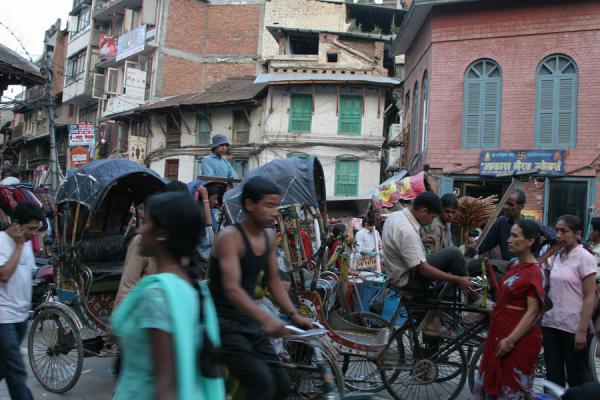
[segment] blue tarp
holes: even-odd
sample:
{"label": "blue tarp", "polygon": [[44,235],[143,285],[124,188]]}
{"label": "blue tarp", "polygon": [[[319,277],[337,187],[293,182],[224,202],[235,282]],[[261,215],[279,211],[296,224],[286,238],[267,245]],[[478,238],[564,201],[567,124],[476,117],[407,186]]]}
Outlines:
{"label": "blue tarp", "polygon": [[247,180],[255,176],[262,176],[271,180],[279,187],[282,194],[281,206],[297,204],[308,204],[325,213],[325,186],[322,166],[316,157],[312,156],[305,160],[295,157],[272,161],[254,170],[250,171],[239,185],[224,194],[224,204],[231,222],[235,223],[241,220],[244,214],[241,204],[241,195],[243,186]]}
{"label": "blue tarp", "polygon": [[94,209],[101,198],[104,191],[116,181],[126,182],[126,184],[131,190],[133,201],[138,202],[142,201],[148,196],[164,187],[166,181],[154,171],[144,167],[135,161],[106,159],[92,162],[81,168],[69,171],[66,178],[60,185],[56,199],[57,204],[70,201],[80,203],[86,206],[90,209]]}

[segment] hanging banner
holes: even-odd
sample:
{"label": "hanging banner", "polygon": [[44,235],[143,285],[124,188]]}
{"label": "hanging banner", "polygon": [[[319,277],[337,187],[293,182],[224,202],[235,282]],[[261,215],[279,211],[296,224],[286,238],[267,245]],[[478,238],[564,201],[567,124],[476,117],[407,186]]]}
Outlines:
{"label": "hanging banner", "polygon": [[104,61],[115,58],[117,54],[117,38],[109,35],[99,34],[99,57],[100,61]]}
{"label": "hanging banner", "polygon": [[94,128],[94,124],[82,123],[78,124],[69,124],[69,147],[88,146],[93,145],[95,141]]}
{"label": "hanging banner", "polygon": [[142,25],[122,35],[118,39],[116,60],[119,61],[130,56],[140,52],[144,50],[145,45],[146,29],[146,25]]}
{"label": "hanging banner", "polygon": [[565,150],[515,150],[513,151],[482,151],[480,157],[480,175],[488,176],[507,175],[515,173],[536,173],[541,175],[564,176],[564,170]]}
{"label": "hanging banner", "polygon": [[90,158],[89,151],[87,147],[73,147],[70,152],[70,159],[72,168],[80,168],[84,166],[90,162]]}

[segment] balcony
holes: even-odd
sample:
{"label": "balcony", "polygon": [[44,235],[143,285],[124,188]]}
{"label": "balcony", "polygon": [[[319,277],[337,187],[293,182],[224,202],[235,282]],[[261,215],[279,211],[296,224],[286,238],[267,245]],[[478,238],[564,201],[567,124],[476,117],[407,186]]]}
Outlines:
{"label": "balcony", "polygon": [[93,0],[75,0],[73,6],[72,10],[69,13],[69,15],[73,16],[78,15],[83,5],[91,5],[92,1]]}
{"label": "balcony", "polygon": [[96,21],[109,22],[112,18],[112,14],[123,14],[125,8],[137,8],[142,6],[143,0],[97,0],[96,3],[93,16]]}
{"label": "balcony", "polygon": [[78,103],[82,103],[93,98],[91,97],[92,85],[92,76],[84,74],[81,78],[73,81],[67,82],[66,83],[63,90],[63,102]]}

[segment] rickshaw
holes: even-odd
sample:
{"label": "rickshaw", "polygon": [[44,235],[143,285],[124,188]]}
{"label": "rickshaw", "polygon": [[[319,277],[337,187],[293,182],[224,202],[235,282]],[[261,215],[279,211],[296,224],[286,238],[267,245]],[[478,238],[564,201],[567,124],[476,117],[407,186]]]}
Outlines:
{"label": "rickshaw", "polygon": [[165,182],[159,175],[135,162],[127,160],[99,160],[70,173],[60,186],[56,199],[58,244],[54,262],[54,284],[42,304],[35,309],[28,339],[28,351],[31,368],[36,378],[47,391],[63,394],[75,385],[82,371],[84,358],[95,356],[103,357],[116,355],[118,351],[116,344],[109,339],[108,323],[113,307],[120,279],[127,246],[126,235],[134,233],[140,218],[140,206],[147,197],[163,189]]}

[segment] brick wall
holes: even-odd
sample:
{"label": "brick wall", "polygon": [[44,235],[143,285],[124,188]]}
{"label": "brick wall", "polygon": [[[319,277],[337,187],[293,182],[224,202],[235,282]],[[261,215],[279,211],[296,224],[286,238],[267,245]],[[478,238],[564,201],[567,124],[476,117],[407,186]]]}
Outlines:
{"label": "brick wall", "polygon": [[66,32],[58,31],[55,34],[56,38],[53,62],[53,71],[52,94],[55,95],[62,92],[64,87],[64,74],[66,74],[65,61],[66,63],[66,53],[68,40],[67,38],[68,34]]}
{"label": "brick wall", "polygon": [[203,90],[218,81],[234,76],[255,74],[258,48],[260,17],[260,4],[241,4],[211,5],[195,0],[170,0],[166,30],[165,47],[178,51],[177,55],[161,53],[163,67],[161,77],[162,84],[158,92],[160,96],[164,96]]}
{"label": "brick wall", "polygon": [[318,0],[270,0],[265,2],[265,28],[263,32],[262,47],[262,55],[263,59],[278,54],[278,45],[276,41],[266,28],[268,26],[279,26],[291,28],[298,28],[320,30],[340,31],[347,32],[346,13],[345,3],[335,3]]}
{"label": "brick wall", "polygon": [[[501,130],[501,149],[534,149],[536,72],[539,62],[547,56],[556,53],[566,54],[578,64],[579,82],[577,128],[577,146],[567,152],[565,171],[569,172],[590,163],[599,152],[600,135],[596,126],[600,118],[600,82],[597,71],[600,66],[600,47],[596,44],[600,29],[594,22],[600,20],[600,3],[570,3],[568,7],[559,4],[526,6],[515,3],[508,8],[499,5],[473,4],[437,9],[432,16],[430,32],[422,32],[421,39],[408,51],[406,89],[412,91],[415,79],[422,76],[422,71],[430,64],[429,146],[425,161],[440,172],[478,173],[479,149],[461,149],[461,142],[464,72],[473,61],[482,58],[490,58],[498,62],[503,72]],[[422,53],[431,34],[431,61]],[[595,169],[585,169],[574,174],[593,177],[596,173]]]}

